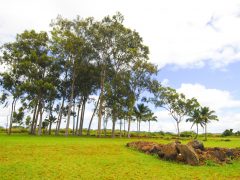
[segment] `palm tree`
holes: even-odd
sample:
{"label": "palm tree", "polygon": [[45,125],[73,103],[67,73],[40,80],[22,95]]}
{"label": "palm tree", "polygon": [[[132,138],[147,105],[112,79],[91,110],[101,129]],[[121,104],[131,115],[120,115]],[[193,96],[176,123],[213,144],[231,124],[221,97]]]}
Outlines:
{"label": "palm tree", "polygon": [[200,109],[195,109],[192,113],[188,119],[186,119],[186,122],[192,122],[192,124],[191,129],[195,124],[197,128],[197,130],[195,138],[196,140],[198,136],[198,125],[201,125],[199,126],[204,127],[204,122],[202,118],[201,119],[201,114]]}
{"label": "palm tree", "polygon": [[150,122],[153,121],[157,122],[157,116],[154,116],[154,112],[153,114],[150,110],[148,114],[147,113],[147,118],[146,119],[149,123],[149,133],[150,131]]}
{"label": "palm tree", "polygon": [[140,131],[140,125],[141,121],[146,121],[146,119],[150,110],[149,108],[142,103],[141,104],[137,104],[136,108],[135,106],[134,109],[134,114],[136,118],[137,122],[137,127],[139,133]]}
{"label": "palm tree", "polygon": [[200,115],[202,120],[203,120],[205,127],[205,140],[207,140],[207,122],[208,124],[211,120],[215,120],[218,121],[218,117],[214,114],[216,112],[214,111],[209,109],[209,107],[202,107],[200,110]]}

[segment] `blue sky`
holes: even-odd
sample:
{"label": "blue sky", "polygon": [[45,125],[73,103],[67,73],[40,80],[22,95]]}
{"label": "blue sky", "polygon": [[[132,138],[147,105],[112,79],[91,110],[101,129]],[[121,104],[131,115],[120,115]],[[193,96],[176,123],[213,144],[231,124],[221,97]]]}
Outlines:
{"label": "blue sky", "polygon": [[[230,0],[170,0],[166,1],[146,0],[100,0],[43,0],[39,1],[25,0],[20,1],[14,0],[2,0],[0,8],[0,44],[14,40],[16,33],[20,33],[26,29],[32,29],[50,31],[49,24],[59,14],[68,18],[73,18],[77,15],[84,17],[92,16],[99,19],[107,15],[112,15],[119,10],[125,17],[124,25],[139,32],[143,39],[145,44],[149,46],[150,50],[150,61],[158,65],[160,69],[158,78],[163,84],[171,86],[190,97],[196,97],[203,105],[215,110],[220,120],[219,122],[214,122],[209,125],[210,132],[221,132],[227,128],[233,128],[235,131],[240,129],[240,81],[239,77],[240,61],[240,2],[237,0],[228,1]],[[153,130],[177,131],[174,122],[168,114],[168,113],[160,109],[156,109],[155,112],[158,117],[158,122],[153,124]],[[9,111],[5,109],[0,112],[0,125],[3,124]],[[189,130],[191,125],[183,122],[180,127],[183,130]],[[86,113],[86,122],[91,115],[91,106]],[[147,129],[147,125],[143,124],[143,129]],[[96,127],[96,119],[93,126]],[[136,128],[134,124],[132,128]]]}
{"label": "blue sky", "polygon": [[209,88],[214,88],[231,91],[235,96],[240,98],[240,94],[239,92],[240,86],[239,82],[240,82],[239,78],[240,62],[237,62],[227,65],[224,70],[220,69],[214,69],[209,66],[205,66],[204,68],[178,68],[174,65],[167,65],[159,71],[159,77],[158,75],[159,80],[169,79],[169,83],[172,87],[177,88],[181,85],[182,82],[189,83],[199,83],[204,85],[208,87]]}

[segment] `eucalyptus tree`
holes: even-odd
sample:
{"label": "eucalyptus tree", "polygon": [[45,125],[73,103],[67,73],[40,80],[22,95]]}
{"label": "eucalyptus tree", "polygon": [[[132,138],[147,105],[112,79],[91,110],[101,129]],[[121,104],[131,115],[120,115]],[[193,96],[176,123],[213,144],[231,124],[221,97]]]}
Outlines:
{"label": "eucalyptus tree", "polygon": [[155,86],[158,88],[151,91],[154,93],[154,98],[150,98],[150,101],[154,103],[156,107],[161,107],[168,111],[169,113],[176,122],[177,126],[177,132],[178,136],[180,136],[180,132],[179,125],[182,121],[184,117],[188,115],[190,111],[192,111],[194,108],[199,106],[199,104],[195,98],[189,99],[186,98],[184,94],[180,93],[181,94],[177,93],[175,89],[169,87]]}
{"label": "eucalyptus tree", "polygon": [[20,107],[16,112],[16,109],[13,113],[12,118],[12,123],[15,123],[19,125],[20,127],[24,122],[23,121],[24,115],[24,111],[23,107]]}
{"label": "eucalyptus tree", "polygon": [[2,59],[10,65],[14,69],[12,72],[17,75],[18,75],[21,80],[21,85],[20,83],[19,88],[24,96],[20,98],[25,102],[27,101],[34,104],[34,116],[32,122],[31,129],[31,133],[35,133],[38,117],[39,113],[43,111],[45,95],[46,95],[48,91],[54,88],[48,78],[49,72],[51,71],[49,67],[54,60],[50,55],[49,50],[49,40],[48,36],[46,32],[40,32],[38,33],[33,30],[29,31],[25,31],[21,34],[18,34],[15,41],[4,46],[3,58]]}
{"label": "eucalyptus tree", "polygon": [[89,30],[93,21],[93,18],[82,19],[78,16],[76,19],[72,20],[65,19],[59,16],[55,21],[53,21],[51,25],[54,28],[51,32],[55,51],[60,58],[63,59],[68,67],[69,72],[68,75],[71,83],[70,88],[70,93],[68,107],[68,111],[66,127],[65,135],[67,136],[69,133],[69,128],[71,112],[74,96],[74,92],[76,83],[76,79],[78,75],[78,71],[79,67],[81,67],[83,63],[91,61],[94,56],[91,46],[91,44],[89,40],[90,36]]}
{"label": "eucalyptus tree", "polygon": [[90,135],[90,131],[92,123],[94,117],[97,112],[98,107],[100,99],[100,97],[98,97],[97,102],[94,102],[94,107],[93,111],[89,124],[87,132],[87,135]]}
{"label": "eucalyptus tree", "polygon": [[201,108],[200,109],[200,115],[201,119],[204,123],[205,127],[205,140],[207,140],[207,124],[211,122],[213,120],[214,120],[218,121],[218,117],[215,115],[215,111],[209,109],[211,108],[207,107],[203,107]]}
{"label": "eucalyptus tree", "polygon": [[76,80],[76,83],[78,94],[80,97],[80,102],[79,107],[81,103],[81,114],[78,119],[80,118],[80,122],[78,123],[76,123],[79,124],[77,135],[82,135],[83,126],[84,120],[84,116],[86,105],[86,103],[91,101],[93,99],[89,99],[90,95],[98,94],[97,93],[98,88],[99,90],[99,70],[97,66],[95,64],[86,62],[87,63],[83,63],[83,65],[80,69],[79,67],[79,73]]}
{"label": "eucalyptus tree", "polygon": [[107,108],[109,109],[111,113],[112,125],[112,138],[116,137],[115,136],[115,131],[116,121],[121,118],[122,118],[123,111],[125,107],[127,98],[127,85],[125,80],[124,82],[124,73],[120,73],[116,74],[116,71],[113,71],[112,74],[110,83],[106,83],[105,88],[106,90],[104,96],[105,104],[105,108]]}
{"label": "eucalyptus tree", "polygon": [[[98,115],[98,137],[101,133],[101,126],[102,112],[104,100],[105,84],[109,84],[108,80],[109,72],[114,71],[117,76],[119,72],[127,74],[128,80],[130,84],[133,83],[132,88],[129,88],[133,94],[134,98],[137,92],[137,88],[142,81],[139,81],[140,77],[141,76],[145,77],[146,75],[147,68],[151,66],[151,68],[155,70],[154,65],[147,63],[149,50],[142,42],[142,39],[137,32],[127,28],[123,24],[124,17],[119,13],[111,17],[109,16],[105,17],[101,22],[96,22],[93,26],[94,42],[96,43],[93,44],[95,49],[98,54],[98,63],[101,70],[100,77],[100,95]],[[135,102],[132,102],[129,111],[130,115],[133,111],[133,107]],[[130,100],[135,101],[135,98]]]}
{"label": "eucalyptus tree", "polygon": [[10,117],[10,121],[8,129],[8,134],[11,134],[12,125],[13,121],[13,116],[15,112],[15,109],[17,101],[19,98],[21,94],[21,92],[19,89],[19,85],[21,82],[17,74],[14,73],[14,68],[11,68],[11,65],[9,71],[1,73],[0,74],[0,81],[2,93],[1,98],[1,104],[5,104],[4,107],[8,106],[9,101],[8,100],[8,99],[12,99],[11,106]]}
{"label": "eucalyptus tree", "polygon": [[[137,57],[133,63],[130,71],[128,71],[129,86],[127,107],[128,111],[127,116],[128,114],[128,133],[127,135],[129,139],[130,137],[130,130],[132,118],[134,115],[134,107],[135,103],[139,100],[140,96],[143,91],[149,91],[152,80],[152,76],[155,74],[156,75],[158,71],[156,66],[148,61],[148,55],[149,51],[147,46],[141,45],[138,53]],[[134,43],[134,39],[139,41],[142,42],[142,40],[139,36],[135,31],[135,36],[139,37],[130,40]]]}

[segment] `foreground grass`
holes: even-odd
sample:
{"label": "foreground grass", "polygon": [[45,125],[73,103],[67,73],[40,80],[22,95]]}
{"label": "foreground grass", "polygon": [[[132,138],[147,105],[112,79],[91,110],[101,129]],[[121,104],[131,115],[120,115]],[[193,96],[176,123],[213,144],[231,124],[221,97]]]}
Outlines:
{"label": "foreground grass", "polygon": [[[40,137],[17,135],[10,136],[0,135],[0,180],[9,179],[240,179],[240,161],[236,161],[232,164],[220,166],[203,166],[195,167],[161,160],[154,156],[147,155],[125,147],[126,143],[132,141],[136,141],[136,139],[116,139],[68,137]],[[215,138],[205,142],[205,146],[212,147],[216,146],[221,147],[240,147],[240,138],[232,138],[231,141],[221,141],[221,138]],[[145,139],[143,140],[154,141],[161,143],[168,143],[169,141],[161,139]]]}

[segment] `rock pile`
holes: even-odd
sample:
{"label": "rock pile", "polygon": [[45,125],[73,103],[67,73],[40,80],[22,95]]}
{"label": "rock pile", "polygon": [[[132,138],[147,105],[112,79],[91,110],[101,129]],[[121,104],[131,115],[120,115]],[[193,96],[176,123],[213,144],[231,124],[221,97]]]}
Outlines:
{"label": "rock pile", "polygon": [[164,145],[165,144],[159,144],[152,142],[146,142],[142,141],[132,142],[128,143],[127,146],[138,150],[143,152],[147,154],[156,154],[162,159],[175,161],[179,162],[183,162],[187,164],[194,165],[202,165],[206,164],[207,160],[209,160],[215,163],[219,164],[230,163],[232,159],[236,159],[240,157],[240,150],[239,148],[231,149],[214,147],[216,148],[205,148],[202,142],[201,142],[197,140],[194,140],[189,142],[189,143],[185,145],[180,142],[181,141],[176,141],[172,143]]}

